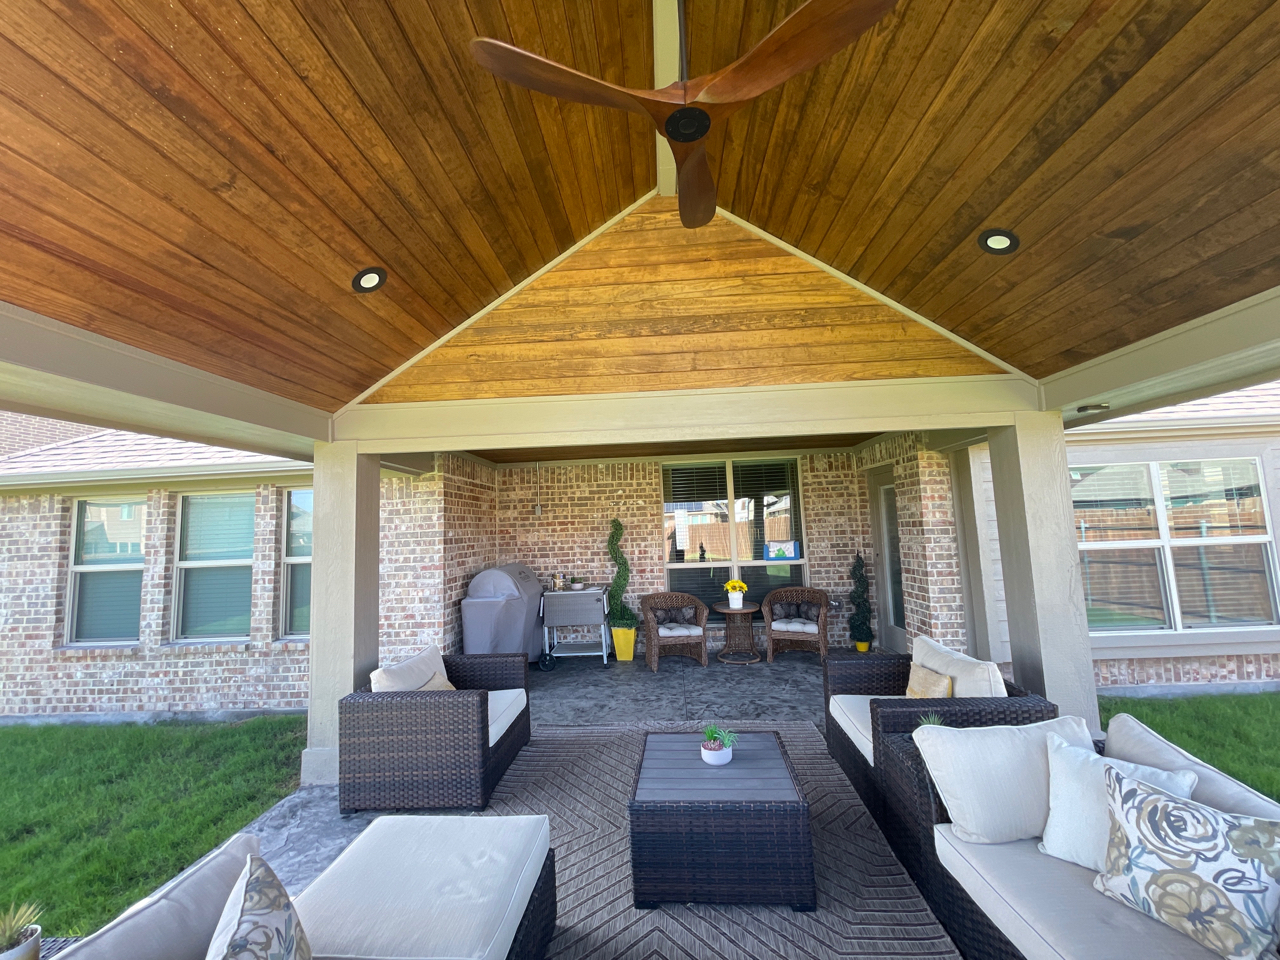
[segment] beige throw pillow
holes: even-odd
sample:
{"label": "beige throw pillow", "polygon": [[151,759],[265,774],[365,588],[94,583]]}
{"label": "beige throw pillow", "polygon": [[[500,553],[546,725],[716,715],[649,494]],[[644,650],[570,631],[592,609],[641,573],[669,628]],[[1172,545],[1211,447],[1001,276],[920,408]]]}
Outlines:
{"label": "beige throw pillow", "polygon": [[371,675],[371,688],[374,693],[414,691],[421,689],[437,673],[447,676],[441,652],[435,644],[430,644],[421,653],[398,663],[375,670]]}
{"label": "beige throw pillow", "polygon": [[912,663],[910,669],[909,680],[906,692],[907,698],[950,698],[952,689],[952,678],[929,669],[918,663]]}
{"label": "beige throw pillow", "polygon": [[444,673],[436,672],[426,683],[419,687],[419,691],[452,691],[456,689],[454,685],[450,683]]}
{"label": "beige throw pillow", "polygon": [[1007,697],[1007,692],[998,665],[991,662],[978,660],[948,648],[926,637],[916,637],[913,641],[912,660],[937,673],[941,673],[953,678],[952,697]]}

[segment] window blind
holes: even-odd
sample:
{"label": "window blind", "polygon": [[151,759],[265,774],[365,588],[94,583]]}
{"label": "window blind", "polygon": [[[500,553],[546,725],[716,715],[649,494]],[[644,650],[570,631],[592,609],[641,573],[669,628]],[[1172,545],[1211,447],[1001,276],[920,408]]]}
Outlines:
{"label": "window blind", "polygon": [[249,632],[252,567],[247,565],[187,568],[183,572],[181,626],[181,637],[189,638],[247,636]]}
{"label": "window blind", "polygon": [[244,559],[249,560],[253,558],[255,498],[252,494],[236,495],[195,496],[185,498],[180,560],[203,561]]}
{"label": "window blind", "polygon": [[312,547],[313,490],[294,490],[289,493],[288,533],[286,555],[290,557],[312,557]]}
{"label": "window blind", "polygon": [[726,500],[728,495],[726,469],[724,463],[714,464],[665,466],[663,470],[664,499],[667,504],[688,503],[699,503],[709,501]]}
{"label": "window blind", "polygon": [[134,570],[81,572],[77,580],[74,641],[136,640],[139,636],[142,572],[141,568]]}

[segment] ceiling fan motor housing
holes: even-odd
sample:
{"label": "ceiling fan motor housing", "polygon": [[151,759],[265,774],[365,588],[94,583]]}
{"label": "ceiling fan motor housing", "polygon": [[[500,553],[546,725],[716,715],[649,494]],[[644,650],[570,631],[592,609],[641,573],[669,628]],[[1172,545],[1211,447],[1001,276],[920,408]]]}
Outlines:
{"label": "ceiling fan motor housing", "polygon": [[667,137],[674,141],[683,143],[694,142],[705,136],[710,129],[711,121],[710,115],[698,107],[686,106],[673,112],[666,120],[664,126]]}

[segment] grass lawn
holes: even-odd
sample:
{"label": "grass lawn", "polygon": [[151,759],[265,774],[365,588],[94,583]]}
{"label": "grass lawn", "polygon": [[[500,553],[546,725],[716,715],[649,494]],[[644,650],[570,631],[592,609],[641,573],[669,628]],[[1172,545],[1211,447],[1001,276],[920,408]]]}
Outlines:
{"label": "grass lawn", "polygon": [[49,936],[89,934],[227,838],[296,788],[305,736],[304,716],[261,717],[240,723],[94,726],[70,725],[0,727],[0,906],[31,899],[46,908],[40,922]]}
{"label": "grass lawn", "polygon": [[1274,799],[1280,800],[1280,692],[1236,695],[1215,695],[1170,699],[1099,698],[1103,726],[1117,713],[1129,713],[1187,751]]}

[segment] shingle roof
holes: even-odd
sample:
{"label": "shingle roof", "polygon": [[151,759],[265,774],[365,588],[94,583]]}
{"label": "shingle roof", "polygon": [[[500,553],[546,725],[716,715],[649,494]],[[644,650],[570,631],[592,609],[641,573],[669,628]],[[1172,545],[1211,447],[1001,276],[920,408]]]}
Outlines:
{"label": "shingle roof", "polygon": [[311,465],[278,457],[180,440],[115,430],[103,430],[85,436],[68,439],[0,458],[0,477],[20,475],[134,472],[153,470],[168,471],[175,469],[259,464],[275,467],[293,464],[309,469]]}
{"label": "shingle roof", "polygon": [[1166,421],[1212,419],[1280,417],[1280,380],[1225,393],[1202,399],[1117,418],[1107,422],[1114,423],[1125,423],[1143,421]]}

